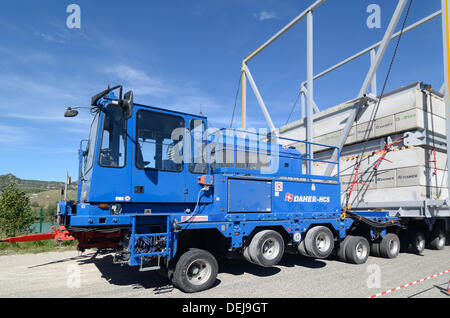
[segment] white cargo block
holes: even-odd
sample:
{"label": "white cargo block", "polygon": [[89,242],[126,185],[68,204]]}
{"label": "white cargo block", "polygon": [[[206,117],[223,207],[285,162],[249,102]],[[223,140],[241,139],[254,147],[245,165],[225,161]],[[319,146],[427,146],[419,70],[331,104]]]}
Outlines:
{"label": "white cargo block", "polygon": [[401,132],[406,131],[414,129],[424,129],[429,131],[433,131],[438,134],[445,136],[446,134],[446,124],[444,119],[436,115],[433,115],[417,109],[413,109],[405,112],[399,113],[395,115],[395,132]]}
{"label": "white cargo block", "polygon": [[356,138],[358,142],[374,138],[374,124],[369,122],[365,122],[367,123],[359,124],[358,123],[356,130],[357,130],[356,134]]}
{"label": "white cargo block", "polygon": [[412,201],[422,201],[428,199],[435,199],[446,200],[448,197],[448,191],[445,187],[437,190],[433,188],[421,186],[414,186],[416,187],[392,188],[382,189],[368,190],[364,192],[358,192],[358,197],[357,202],[373,203],[384,202]]}
{"label": "white cargo block", "polygon": [[421,109],[427,112],[435,114],[440,117],[442,118],[446,118],[446,109],[445,100],[441,97],[434,94],[426,93],[428,94],[419,94],[421,93],[417,94],[416,104],[418,109]]}
{"label": "white cargo block", "polygon": [[[375,138],[415,129],[425,129],[439,134],[443,136],[446,136],[445,117],[445,103],[441,96],[421,90],[417,83],[387,94],[382,100],[376,114],[374,123],[371,132],[368,131],[369,122],[373,119],[374,110],[377,105],[376,103],[369,103],[360,113],[345,144],[350,144],[364,140],[368,132],[370,138]],[[314,115],[314,135],[317,141],[329,140],[328,144],[335,146],[339,139],[336,135],[341,133],[345,126],[353,105],[352,103],[344,103]],[[281,128],[280,132],[281,136],[290,138],[303,140],[306,138],[305,127],[306,123],[304,119]]]}
{"label": "white cargo block", "polygon": [[414,186],[421,185],[419,186],[438,187],[447,186],[447,172],[442,170],[437,170],[435,175],[434,169],[423,167],[410,167],[406,168],[397,169],[397,187],[403,187]]}
{"label": "white cargo block", "polygon": [[394,168],[394,170],[389,170],[377,171],[375,174],[376,189],[392,188],[395,188],[396,186],[397,172]]}
{"label": "white cargo block", "polygon": [[[387,160],[382,160],[378,168],[382,170],[393,169],[416,166],[425,166],[434,169],[435,167],[433,151],[417,147],[413,147],[415,148],[395,149],[387,153],[384,157]],[[364,154],[364,157],[361,162],[360,171],[365,171],[368,169],[373,169],[382,156],[382,152],[376,154],[368,153]],[[340,165],[341,165],[340,170],[342,174],[347,174],[346,170],[350,167],[352,167],[357,163],[357,158],[360,154],[359,152],[341,158]],[[446,169],[447,159],[446,153],[436,152],[436,165],[437,169],[444,170]]]}
{"label": "white cargo block", "polygon": [[374,137],[379,137],[389,135],[394,133],[395,131],[395,123],[394,116],[392,115],[390,116],[384,117],[379,119],[375,121],[374,126]]}

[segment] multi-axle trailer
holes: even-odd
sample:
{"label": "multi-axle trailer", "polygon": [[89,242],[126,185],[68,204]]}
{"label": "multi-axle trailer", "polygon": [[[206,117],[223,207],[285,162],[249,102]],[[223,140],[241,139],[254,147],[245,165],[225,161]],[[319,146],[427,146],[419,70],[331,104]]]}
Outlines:
{"label": "multi-axle trailer", "polygon": [[[215,281],[218,270],[217,258],[241,255],[250,262],[266,267],[277,265],[286,250],[295,250],[305,256],[325,259],[334,253],[341,260],[356,264],[364,264],[370,253],[390,258],[397,257],[403,242],[406,249],[419,253],[424,249],[427,235],[431,248],[442,249],[445,244],[446,220],[436,220],[424,231],[422,221],[390,217],[387,211],[353,212],[341,210],[341,186],[338,178],[310,174],[310,167],[316,160],[291,148],[281,146],[282,142],[303,142],[271,135],[232,130],[211,130],[205,117],[134,104],[132,92],[116,97],[112,92],[122,87],[115,87],[94,97],[92,103],[94,117],[87,146],[83,142],[80,151],[78,202],[59,202],[59,220],[79,242],[78,249],[98,248],[115,249],[115,262],[140,267],[141,271],[165,269],[175,286],[187,292],[195,292],[210,288]],[[77,111],[69,110],[65,116],[74,116]],[[320,145],[304,142],[308,148]],[[339,161],[326,163],[339,165]]]}

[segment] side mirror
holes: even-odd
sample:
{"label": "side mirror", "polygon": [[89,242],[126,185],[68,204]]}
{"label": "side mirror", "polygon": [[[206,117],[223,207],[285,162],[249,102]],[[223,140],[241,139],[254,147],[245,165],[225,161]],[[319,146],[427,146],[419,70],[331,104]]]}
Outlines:
{"label": "side mirror", "polygon": [[79,112],[78,111],[73,109],[69,107],[66,111],[64,115],[64,117],[68,118],[72,118],[77,116]]}
{"label": "side mirror", "polygon": [[133,113],[134,100],[134,96],[133,91],[130,91],[125,94],[123,99],[122,102],[122,107],[124,111],[124,115],[126,121],[127,120],[132,117]]}

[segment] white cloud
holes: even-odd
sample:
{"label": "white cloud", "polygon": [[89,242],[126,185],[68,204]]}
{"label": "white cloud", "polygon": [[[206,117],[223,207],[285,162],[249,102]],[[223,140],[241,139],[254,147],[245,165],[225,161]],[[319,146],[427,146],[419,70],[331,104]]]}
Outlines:
{"label": "white cloud", "polygon": [[134,91],[136,100],[140,100],[139,96],[147,96],[155,98],[158,103],[163,103],[163,107],[175,110],[189,113],[198,114],[201,107],[203,113],[207,113],[213,109],[216,110],[224,109],[223,105],[217,102],[215,98],[204,92],[199,89],[197,84],[192,82],[167,79],[163,79],[156,76],[151,76],[141,70],[136,69],[127,65],[119,65],[112,68],[105,69],[105,73],[114,75],[128,87]]}
{"label": "white cloud", "polygon": [[275,19],[279,18],[278,17],[276,13],[274,12],[262,11],[255,15],[259,20],[260,21]]}
{"label": "white cloud", "polygon": [[34,35],[43,39],[48,42],[58,43],[61,44],[65,44],[66,42],[66,40],[62,38],[59,34],[52,35],[44,33],[38,31],[34,31]]}
{"label": "white cloud", "polygon": [[108,74],[112,74],[120,80],[133,87],[134,92],[139,95],[151,96],[158,97],[163,97],[167,95],[171,90],[168,84],[161,79],[156,77],[149,76],[145,72],[138,70],[126,65],[118,65],[113,67],[108,67],[104,72]]}

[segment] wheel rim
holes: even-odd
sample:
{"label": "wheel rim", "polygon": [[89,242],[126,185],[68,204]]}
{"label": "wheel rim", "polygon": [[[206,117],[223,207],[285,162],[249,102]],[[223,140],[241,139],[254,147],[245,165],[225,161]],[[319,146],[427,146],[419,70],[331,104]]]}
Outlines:
{"label": "wheel rim", "polygon": [[366,245],[362,242],[359,242],[356,247],[356,255],[358,259],[365,259],[367,257],[368,253],[368,249]]}
{"label": "wheel rim", "polygon": [[391,241],[390,239],[389,245],[389,249],[392,255],[398,254],[397,253],[399,249],[399,246],[397,241],[392,239]]}
{"label": "wheel rim", "polygon": [[419,238],[417,238],[416,245],[418,250],[421,251],[424,249],[425,245],[425,241],[423,239]]}
{"label": "wheel rim", "polygon": [[196,260],[191,263],[187,268],[186,275],[187,280],[192,284],[197,286],[205,284],[209,279],[211,276],[212,268],[209,262],[205,260],[201,259],[200,260]]}
{"label": "wheel rim", "polygon": [[280,250],[280,246],[279,242],[271,238],[268,239],[263,242],[262,247],[262,253],[263,257],[269,260],[272,260],[278,257]]}
{"label": "wheel rim", "polygon": [[444,238],[443,236],[439,238],[438,245],[439,248],[443,247],[445,244],[445,236]]}
{"label": "wheel rim", "polygon": [[316,241],[316,248],[321,252],[326,252],[330,249],[331,243],[329,236],[324,233],[321,233],[317,236]]}

